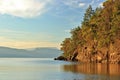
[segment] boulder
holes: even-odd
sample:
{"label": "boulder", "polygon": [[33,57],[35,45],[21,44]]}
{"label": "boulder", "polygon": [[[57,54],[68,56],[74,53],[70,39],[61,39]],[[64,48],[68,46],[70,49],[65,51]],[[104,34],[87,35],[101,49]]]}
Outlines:
{"label": "boulder", "polygon": [[66,61],[68,59],[63,56],[59,56],[59,57],[53,59],[56,60],[62,60]]}

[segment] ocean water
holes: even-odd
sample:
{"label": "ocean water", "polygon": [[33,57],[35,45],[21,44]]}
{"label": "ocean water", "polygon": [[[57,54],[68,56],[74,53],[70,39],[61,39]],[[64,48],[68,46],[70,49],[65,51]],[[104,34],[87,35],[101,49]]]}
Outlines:
{"label": "ocean water", "polygon": [[116,64],[86,64],[71,62],[60,61],[56,61],[51,58],[0,58],[0,80],[120,80],[120,65]]}

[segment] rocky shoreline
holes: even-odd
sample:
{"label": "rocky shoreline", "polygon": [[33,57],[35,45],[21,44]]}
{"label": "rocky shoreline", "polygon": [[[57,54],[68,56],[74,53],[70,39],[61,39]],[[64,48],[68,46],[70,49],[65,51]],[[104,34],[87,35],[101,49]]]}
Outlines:
{"label": "rocky shoreline", "polygon": [[94,52],[94,54],[91,54],[91,50],[90,52],[88,47],[88,49],[84,48],[82,48],[82,51],[76,50],[76,52],[74,52],[72,56],[67,57],[67,58],[63,56],[60,56],[56,58],[54,58],[54,60],[58,60],[69,61],[76,61],[84,63],[103,63],[116,64],[120,64],[120,56],[119,51],[115,51],[114,47],[111,52],[111,49],[108,53],[107,49],[105,50],[106,49],[103,50]]}
{"label": "rocky shoreline", "polygon": [[105,63],[116,64],[120,64],[120,0],[108,0],[103,3],[103,7],[101,8],[99,8],[93,9],[91,5],[87,8],[85,13],[84,16],[83,21],[81,25],[81,26],[76,27],[72,29],[71,30],[71,37],[67,38],[63,41],[61,45],[61,49],[63,52],[62,56],[65,56],[61,58],[62,57],[55,58],[57,59],[61,59],[71,61],[76,61],[84,63]]}
{"label": "rocky shoreline", "polygon": [[68,59],[62,56],[60,56],[56,58],[53,59],[56,60],[60,60],[67,61]]}

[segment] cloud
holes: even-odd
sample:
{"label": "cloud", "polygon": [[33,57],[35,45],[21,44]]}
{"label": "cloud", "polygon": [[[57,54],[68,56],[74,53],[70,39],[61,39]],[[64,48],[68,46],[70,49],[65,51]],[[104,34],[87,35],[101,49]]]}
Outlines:
{"label": "cloud", "polygon": [[0,14],[5,14],[19,17],[28,18],[34,17],[40,15],[45,12],[46,5],[52,1],[53,0],[43,0],[45,1],[41,0],[0,0]]}
{"label": "cloud", "polygon": [[79,8],[84,6],[87,5],[79,0],[63,0],[62,2],[66,5],[70,7],[77,8]]}
{"label": "cloud", "polygon": [[90,4],[91,4],[91,5],[95,3],[95,0],[92,0]]}
{"label": "cloud", "polygon": [[100,2],[99,7],[103,7],[103,3],[101,3]]}
{"label": "cloud", "polygon": [[23,49],[31,48],[42,47],[53,47],[60,48],[60,47],[59,43],[51,42],[49,42],[45,41],[47,42],[43,41],[39,42],[41,41],[23,41],[15,40],[4,37],[0,37],[0,46],[10,47],[14,48]]}
{"label": "cloud", "polygon": [[70,33],[72,31],[70,30],[64,30],[65,32]]}
{"label": "cloud", "polygon": [[46,41],[51,40],[54,36],[51,35],[46,33],[47,32],[34,32],[34,33],[26,31],[22,31],[18,30],[20,31],[16,30],[4,29],[0,29],[0,34],[1,32],[0,36],[3,36],[13,40],[17,40],[26,41]]}
{"label": "cloud", "polygon": [[79,7],[84,7],[85,5],[85,3],[79,3]]}
{"label": "cloud", "polygon": [[57,42],[50,41],[53,36],[43,33],[34,33],[21,31],[17,31],[6,29],[1,29],[0,32],[1,33],[0,36],[0,46],[10,47],[15,48],[23,49],[28,48],[43,47],[53,47],[60,48],[60,44]]}

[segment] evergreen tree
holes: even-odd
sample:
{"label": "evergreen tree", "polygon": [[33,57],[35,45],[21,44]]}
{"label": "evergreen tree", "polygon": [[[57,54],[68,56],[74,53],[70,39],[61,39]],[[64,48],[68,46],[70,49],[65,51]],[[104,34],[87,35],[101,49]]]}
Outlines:
{"label": "evergreen tree", "polygon": [[83,23],[81,24],[86,25],[88,25],[88,23],[90,19],[94,13],[94,10],[92,10],[92,6],[90,4],[89,6],[86,10],[85,14],[84,15]]}
{"label": "evergreen tree", "polygon": [[[120,51],[120,46],[119,48],[120,42],[120,0],[108,0],[102,5],[105,7],[101,8],[96,8],[95,12],[94,9],[93,11],[91,5],[88,7],[85,13],[82,25],[82,27],[79,27],[79,26],[71,30],[71,38],[66,38],[61,45],[62,46],[61,50],[65,53],[63,55],[66,57],[72,56],[74,52],[79,50],[79,54],[86,55],[88,59],[89,58],[95,58],[95,54],[97,54],[97,51],[101,51],[98,53],[105,56],[106,54],[108,59],[110,53],[113,48],[115,49],[115,54],[118,54]],[[90,51],[85,51],[88,49]],[[87,55],[86,52],[89,52]],[[87,56],[88,54],[89,56],[89,57]],[[112,44],[112,49],[111,47]],[[103,49],[103,54],[102,52]],[[112,52],[114,52],[113,50]],[[83,56],[82,58],[84,58]],[[87,48],[88,47],[90,48]]]}

